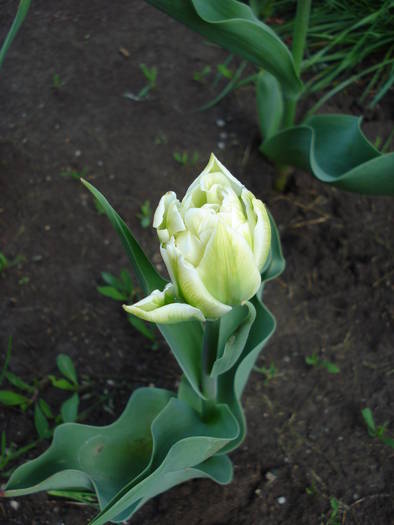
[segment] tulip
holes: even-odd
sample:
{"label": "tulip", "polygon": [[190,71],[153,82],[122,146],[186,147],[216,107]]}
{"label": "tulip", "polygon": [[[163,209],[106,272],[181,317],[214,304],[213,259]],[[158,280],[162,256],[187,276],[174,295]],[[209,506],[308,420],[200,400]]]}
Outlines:
{"label": "tulip", "polygon": [[155,213],[153,223],[161,243],[160,250],[171,280],[163,291],[155,290],[146,298],[130,306],[124,306],[125,310],[145,320],[165,324],[175,323],[194,319],[201,321],[218,319],[231,310],[233,306],[242,304],[255,295],[261,284],[261,272],[269,256],[271,239],[270,221],[264,204],[240,183],[212,154],[207,166],[189,188],[181,202],[171,190],[162,197]]}

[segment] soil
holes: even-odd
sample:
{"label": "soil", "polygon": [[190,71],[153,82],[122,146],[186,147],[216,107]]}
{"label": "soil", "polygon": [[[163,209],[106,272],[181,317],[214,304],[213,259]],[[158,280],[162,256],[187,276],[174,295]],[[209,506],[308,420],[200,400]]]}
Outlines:
{"label": "soil", "polygon": [[[267,286],[265,300],[277,319],[278,329],[259,361],[259,366],[275,365],[276,373],[271,380],[254,371],[243,398],[249,430],[244,444],[232,455],[236,473],[232,484],[223,488],[205,480],[186,483],[148,502],[133,519],[141,525],[251,525],[305,524],[388,525],[393,522],[393,449],[368,435],[360,410],[370,406],[378,425],[388,421],[387,434],[393,436],[393,374],[392,291],[393,207],[390,198],[370,198],[342,192],[317,182],[308,174],[297,172],[286,194],[272,191],[274,169],[258,152],[258,127],[252,86],[233,93],[208,112],[195,111],[214,95],[211,75],[205,84],[193,81],[193,72],[222,63],[228,54],[144,3],[120,0],[109,7],[104,0],[35,1],[4,63],[0,77],[0,249],[13,264],[0,273],[0,348],[4,357],[9,336],[14,336],[9,370],[29,382],[56,372],[56,356],[60,353],[71,355],[80,377],[90,382],[91,399],[83,399],[82,409],[91,409],[83,422],[107,425],[119,415],[135,387],[153,385],[174,389],[181,374],[169,350],[158,337],[158,349],[130,326],[119,304],[97,293],[102,270],[117,274],[129,265],[116,235],[78,180],[60,174],[71,169],[81,172],[107,196],[162,271],[157,241],[153,228],[143,229],[137,216],[144,201],[149,199],[154,209],[161,195],[171,189],[181,195],[206,164],[212,150],[249,189],[266,202],[279,225],[287,264],[285,274]],[[0,503],[0,523],[10,525],[85,525],[96,511],[42,494]],[[21,447],[35,439],[32,409],[0,408],[0,429],[5,431],[7,440]],[[392,126],[387,98],[368,118],[363,129],[372,138],[387,136]],[[126,92],[137,93],[146,83],[138,64],[158,67],[157,86],[144,101],[134,101],[122,96]],[[17,7],[14,1],[0,0],[0,42],[5,35]],[[324,110],[358,112],[357,102],[350,91]],[[338,375],[306,364],[305,358],[314,353],[340,367]],[[182,166],[174,160],[173,152],[199,153],[197,162]],[[41,395],[55,408],[64,398],[63,393],[48,387]],[[47,441],[18,459],[19,463],[45,450]],[[330,497],[340,504],[338,516],[330,521]]]}

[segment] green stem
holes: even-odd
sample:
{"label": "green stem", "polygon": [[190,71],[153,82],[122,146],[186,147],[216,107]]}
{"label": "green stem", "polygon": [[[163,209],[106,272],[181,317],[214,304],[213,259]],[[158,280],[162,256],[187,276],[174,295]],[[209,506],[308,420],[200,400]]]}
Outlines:
{"label": "green stem", "polygon": [[217,382],[216,378],[212,378],[210,374],[213,364],[217,357],[217,348],[220,324],[220,320],[213,321],[207,321],[205,325],[202,358],[202,389],[203,393],[208,400],[215,403],[217,395]]}
{"label": "green stem", "polygon": [[[294,22],[293,43],[292,52],[296,71],[299,76],[300,73],[302,60],[303,58],[307,32],[308,28],[311,5],[311,0],[298,0],[297,5],[296,17]],[[294,123],[297,103],[297,99],[287,99],[285,102],[285,112],[283,122],[283,128],[291,127]]]}

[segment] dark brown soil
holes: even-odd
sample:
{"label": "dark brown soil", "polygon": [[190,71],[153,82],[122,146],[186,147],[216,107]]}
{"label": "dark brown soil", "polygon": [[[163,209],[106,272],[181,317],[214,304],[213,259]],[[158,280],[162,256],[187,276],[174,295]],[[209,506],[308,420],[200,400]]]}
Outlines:
{"label": "dark brown soil", "polygon": [[[21,255],[22,261],[0,273],[0,345],[4,356],[9,335],[14,341],[10,369],[28,382],[54,372],[57,353],[68,353],[75,362],[80,376],[89,376],[94,396],[107,393],[107,403],[97,406],[85,421],[96,424],[108,424],[121,412],[132,390],[145,384],[174,388],[181,373],[164,342],[156,350],[128,324],[119,304],[96,293],[102,271],[118,272],[129,265],[114,231],[78,181],[59,175],[64,169],[86,170],[86,175],[113,203],[156,263],[160,263],[154,230],[142,228],[136,215],[146,198],[155,207],[162,193],[172,188],[181,195],[214,151],[230,170],[269,206],[280,227],[288,268],[281,278],[267,285],[266,302],[277,318],[278,329],[259,362],[260,366],[274,364],[278,373],[267,384],[261,374],[252,374],[244,399],[249,431],[245,443],[232,456],[235,466],[235,482],[224,488],[207,481],[192,481],[150,501],[133,520],[141,525],[330,524],[330,497],[340,501],[339,523],[349,525],[388,525],[393,522],[393,449],[368,436],[360,409],[370,406],[379,425],[389,421],[388,434],[393,435],[393,376],[392,291],[393,201],[347,194],[318,183],[307,174],[298,173],[287,194],[272,192],[273,168],[257,153],[257,129],[252,88],[242,89],[208,112],[193,111],[214,95],[210,88],[193,81],[193,73],[208,64],[215,67],[227,54],[145,4],[121,0],[110,4],[102,0],[61,2],[36,0],[0,71],[0,249],[10,261]],[[42,495],[0,502],[0,524],[11,524],[85,525],[95,511]],[[5,430],[7,439],[22,447],[36,437],[31,412],[0,408],[0,430]],[[142,103],[123,98],[125,91],[137,93],[145,83],[139,64],[158,67],[157,89]],[[387,103],[371,114],[365,128],[370,137],[386,136],[391,127]],[[14,1],[0,0],[0,40],[5,34],[17,6]],[[339,375],[306,365],[305,357],[314,353],[340,366]],[[197,165],[181,167],[173,158],[174,151],[199,153]],[[350,93],[326,110],[356,110]],[[50,389],[44,396],[54,406],[60,401]],[[47,446],[46,442],[23,458],[33,457]],[[55,90],[52,75],[58,74],[62,85]],[[113,406],[113,416],[103,408]],[[130,57],[119,52],[125,47]]]}

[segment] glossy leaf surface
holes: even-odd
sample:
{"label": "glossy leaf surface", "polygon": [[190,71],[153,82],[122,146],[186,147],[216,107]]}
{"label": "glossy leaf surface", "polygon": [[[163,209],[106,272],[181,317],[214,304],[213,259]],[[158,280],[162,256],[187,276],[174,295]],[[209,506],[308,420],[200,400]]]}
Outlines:
{"label": "glossy leaf surface", "polygon": [[261,149],[264,154],[276,163],[292,165],[301,169],[310,170],[313,175],[321,181],[348,191],[373,195],[394,195],[394,153],[382,154],[367,140],[360,128],[361,118],[345,115],[316,115],[307,120],[304,125],[292,127],[277,134],[262,144]]}
{"label": "glossy leaf surface", "polygon": [[268,71],[278,79],[288,96],[294,96],[300,91],[302,84],[296,72],[292,55],[284,44],[271,28],[258,19],[250,8],[245,4],[235,0],[146,0],[151,4],[199,33],[205,38],[221,46]]}

